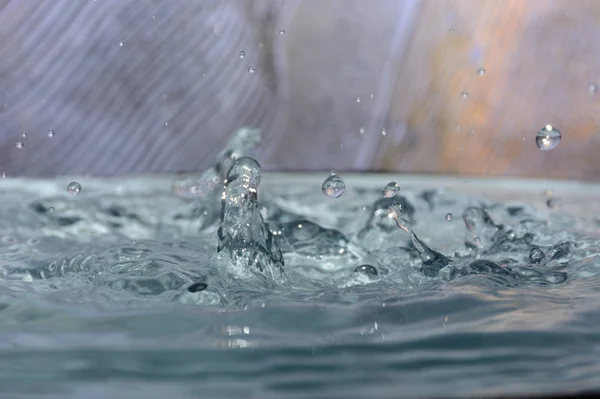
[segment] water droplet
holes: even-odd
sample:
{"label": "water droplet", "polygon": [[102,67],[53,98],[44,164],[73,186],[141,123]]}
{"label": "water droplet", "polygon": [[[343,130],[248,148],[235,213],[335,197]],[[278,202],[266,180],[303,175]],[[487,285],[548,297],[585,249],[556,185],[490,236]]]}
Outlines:
{"label": "water droplet", "polygon": [[451,213],[447,213],[445,216],[445,220],[449,222],[453,220],[453,214]]}
{"label": "water droplet", "polygon": [[244,51],[240,51],[239,56],[240,60],[241,59],[245,58],[245,53]]}
{"label": "water droplet", "polygon": [[54,212],[55,210],[55,208],[53,207],[49,207],[48,210],[50,212]]}
{"label": "water droplet", "polygon": [[279,34],[282,35],[284,35],[286,33],[285,30],[281,29],[283,30],[279,30]]}
{"label": "water droplet", "polygon": [[370,94],[370,99],[374,99],[374,94]]}
{"label": "water droplet", "polygon": [[168,126],[168,122],[166,122],[168,121],[164,122],[164,126]]}
{"label": "water droplet", "polygon": [[389,198],[390,198],[396,195],[400,188],[400,186],[395,182],[390,182],[384,187],[383,192],[384,197]]}
{"label": "water droplet", "polygon": [[377,269],[370,265],[365,265],[367,264],[359,266],[353,271],[355,272],[364,274],[368,276],[373,277],[378,275]]}
{"label": "water droplet", "polygon": [[469,131],[469,134],[472,135],[475,133],[475,129],[473,128],[472,127]]}
{"label": "water droplet", "polygon": [[25,144],[23,142],[19,141],[16,144],[16,148],[19,149],[20,149],[24,148]]}
{"label": "water droplet", "polygon": [[3,179],[7,177],[7,176],[6,172],[2,172],[1,176]]}
{"label": "water droplet", "polygon": [[27,133],[26,132],[22,132],[21,136],[24,138],[28,137],[27,136]]}
{"label": "water droplet", "polygon": [[72,195],[76,195],[80,193],[82,187],[81,186],[78,182],[71,182],[67,187],[67,189],[68,193]]}
{"label": "water droplet", "polygon": [[357,97],[356,100],[357,103],[361,103],[361,98],[359,97]]}
{"label": "water droplet", "polygon": [[120,47],[123,47],[124,46],[124,42],[122,41],[120,41],[119,44]]}
{"label": "water droplet", "polygon": [[387,134],[386,129],[384,128],[382,128],[381,134],[384,136],[388,135]]}
{"label": "water droplet", "polygon": [[256,69],[254,66],[249,66],[251,67],[247,67],[249,68],[247,69],[249,73],[254,73]]}
{"label": "water droplet", "polygon": [[395,203],[388,207],[388,216],[392,218],[395,222],[398,227],[407,233],[411,233],[412,231],[409,222],[402,217],[403,214],[401,205],[399,203]]}
{"label": "water droplet", "polygon": [[329,177],[325,179],[322,185],[322,191],[327,197],[334,198],[339,198],[345,191],[346,186],[344,182],[338,175],[334,173],[329,176]]}
{"label": "water droplet", "polygon": [[464,91],[466,92],[462,92],[461,94],[461,98],[463,99],[467,99],[469,95],[468,92]]}
{"label": "water droplet", "polygon": [[479,76],[484,76],[486,72],[485,68],[479,68],[477,72]]}
{"label": "water droplet", "polygon": [[365,132],[365,129],[361,127],[359,131],[359,132],[362,136]]}
{"label": "water droplet", "polygon": [[50,138],[54,137],[55,135],[55,131],[53,130],[48,130],[47,132],[47,136]]}
{"label": "water droplet", "polygon": [[561,140],[561,132],[557,129],[550,125],[547,125],[539,131],[536,136],[536,143],[539,149],[543,151],[549,151],[557,147],[557,146]]}
{"label": "water droplet", "polygon": [[545,258],[545,254],[544,253],[539,247],[532,247],[530,251],[529,259],[530,263],[537,264],[538,264]]}
{"label": "water droplet", "polygon": [[595,84],[590,84],[588,87],[588,92],[590,96],[594,96],[597,92],[598,90],[598,86]]}

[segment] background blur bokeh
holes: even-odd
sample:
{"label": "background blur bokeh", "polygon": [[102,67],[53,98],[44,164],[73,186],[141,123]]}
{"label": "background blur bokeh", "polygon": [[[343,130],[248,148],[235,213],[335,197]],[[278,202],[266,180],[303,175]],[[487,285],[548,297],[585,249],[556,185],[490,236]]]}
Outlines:
{"label": "background blur bokeh", "polygon": [[[336,170],[420,172],[596,179],[600,178],[600,140],[597,133],[600,123],[600,56],[600,1],[594,0],[169,0],[0,0],[0,171],[13,176],[97,175],[190,172],[210,167],[216,153],[238,127],[255,126],[263,130],[264,142],[257,155],[268,170]],[[564,139],[554,151],[540,152],[535,145],[535,133],[548,123],[561,130]],[[46,134],[50,128],[57,133],[51,138]]]}

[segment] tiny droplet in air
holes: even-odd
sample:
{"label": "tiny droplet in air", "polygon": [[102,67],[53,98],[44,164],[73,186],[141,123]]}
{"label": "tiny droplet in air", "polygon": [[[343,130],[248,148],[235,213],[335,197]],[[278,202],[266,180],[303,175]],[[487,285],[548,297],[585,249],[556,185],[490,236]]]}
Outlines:
{"label": "tiny droplet in air", "polygon": [[598,90],[598,86],[595,84],[590,84],[588,87],[588,92],[590,96],[594,96],[597,92]]}
{"label": "tiny droplet in air", "polygon": [[71,182],[67,187],[67,189],[68,193],[72,195],[76,195],[80,193],[82,187],[81,186],[78,182]]}
{"label": "tiny droplet in air", "polygon": [[286,33],[285,30],[281,29],[283,30],[279,30],[279,34],[282,35],[284,35]]}
{"label": "tiny droplet in air", "polygon": [[254,66],[250,66],[249,68],[248,66],[248,72],[250,73],[254,73],[256,69]]}
{"label": "tiny droplet in air", "polygon": [[394,197],[397,193],[399,191],[400,187],[396,182],[390,182],[384,187],[383,192],[384,197],[389,198]]}
{"label": "tiny droplet in air", "polygon": [[55,131],[53,130],[48,130],[47,132],[47,136],[50,138],[54,137],[55,135]]}
{"label": "tiny droplet in air", "polygon": [[49,207],[48,211],[49,209],[49,212],[54,212],[55,210],[55,208],[53,207]]}
{"label": "tiny droplet in air", "polygon": [[386,129],[384,128],[382,128],[381,134],[384,136],[388,135],[387,134]]}
{"label": "tiny droplet in air", "polygon": [[124,46],[124,42],[122,41],[120,41],[119,44],[120,47],[123,47]]}
{"label": "tiny droplet in air", "polygon": [[479,76],[484,76],[486,72],[485,68],[479,68],[477,72]]}
{"label": "tiny droplet in air", "polygon": [[26,138],[27,137],[27,133],[25,132],[24,132],[20,135],[24,138]]}
{"label": "tiny droplet in air", "polygon": [[359,132],[362,136],[365,132],[365,129],[361,127],[359,131]]}
{"label": "tiny droplet in air", "polygon": [[7,177],[7,176],[6,172],[2,172],[1,176],[3,179]]}
{"label": "tiny droplet in air", "polygon": [[468,92],[465,91],[461,93],[461,98],[463,99],[467,99],[469,95]]}
{"label": "tiny droplet in air", "polygon": [[449,222],[453,220],[453,214],[451,213],[447,213],[445,216],[445,220]]}
{"label": "tiny droplet in air", "polygon": [[243,59],[245,57],[245,53],[244,51],[240,51],[239,56],[240,59]]}
{"label": "tiny droplet in air", "polygon": [[23,142],[19,141],[16,144],[16,148],[19,149],[25,148],[23,147],[25,146]]}
{"label": "tiny droplet in air", "polygon": [[550,125],[546,125],[537,133],[536,138],[536,144],[539,149],[543,151],[549,151],[557,147],[561,139],[561,132],[557,129]]}
{"label": "tiny droplet in air", "polygon": [[356,97],[356,103],[361,103],[361,98],[360,97]]}
{"label": "tiny droplet in air", "polygon": [[325,179],[322,185],[322,190],[323,194],[330,198],[334,198],[335,199],[340,197],[344,192],[346,187],[344,181],[336,174],[332,174]]}

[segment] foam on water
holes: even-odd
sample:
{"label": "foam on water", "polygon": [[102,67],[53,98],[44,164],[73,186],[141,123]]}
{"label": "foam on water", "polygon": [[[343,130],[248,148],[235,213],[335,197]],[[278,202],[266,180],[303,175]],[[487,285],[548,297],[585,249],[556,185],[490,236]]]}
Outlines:
{"label": "foam on water", "polygon": [[527,393],[600,388],[600,261],[600,222],[595,214],[578,217],[553,208],[540,209],[526,203],[503,203],[437,188],[409,184],[396,177],[403,188],[388,199],[381,192],[389,178],[365,186],[345,178],[345,195],[333,201],[323,195],[319,176],[307,184],[294,179],[269,181],[256,160],[246,156],[257,141],[256,131],[244,130],[219,154],[215,168],[198,177],[180,179],[173,187],[169,179],[98,180],[78,178],[80,193],[71,196],[67,181],[32,181],[7,179],[1,182],[0,263],[0,381],[6,394],[48,397],[188,397],[235,398],[339,397],[456,396],[502,392]]}

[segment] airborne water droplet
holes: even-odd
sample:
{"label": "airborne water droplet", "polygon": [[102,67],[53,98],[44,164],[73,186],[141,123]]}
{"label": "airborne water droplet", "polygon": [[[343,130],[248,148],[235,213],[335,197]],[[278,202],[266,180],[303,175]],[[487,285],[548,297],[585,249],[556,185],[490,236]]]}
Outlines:
{"label": "airborne water droplet", "polygon": [[250,73],[254,73],[256,69],[254,66],[250,66],[249,68],[248,66],[248,72]]}
{"label": "airborne water droplet", "polygon": [[281,29],[283,30],[279,30],[279,34],[282,35],[284,35],[286,33],[285,30]]}
{"label": "airborne water droplet", "polygon": [[82,187],[81,186],[78,182],[71,182],[67,187],[67,189],[68,193],[72,195],[76,195],[80,193]]}
{"label": "airborne water droplet", "polygon": [[122,41],[120,41],[119,44],[120,47],[123,47],[124,46],[124,42]]}
{"label": "airborne water droplet", "polygon": [[485,68],[479,68],[477,72],[479,76],[484,76],[486,72]]}
{"label": "airborne water droplet", "polygon": [[547,125],[539,131],[536,136],[536,144],[540,150],[545,151],[549,151],[557,147],[557,146],[561,140],[561,132],[557,129],[551,125]]}
{"label": "airborne water droplet", "polygon": [[468,92],[464,91],[466,92],[462,92],[461,94],[461,98],[463,99],[467,99],[469,95]]}
{"label": "airborne water droplet", "polygon": [[359,97],[356,98],[356,103],[361,103],[361,98]]}
{"label": "airborne water droplet", "polygon": [[240,59],[243,59],[245,57],[245,53],[244,51],[240,51],[239,56]]}
{"label": "airborne water droplet", "polygon": [[359,132],[362,136],[365,132],[365,129],[361,127],[359,131]]}
{"label": "airborne water droplet", "polygon": [[20,135],[24,138],[26,138],[27,137],[27,133],[25,132],[24,132]]}
{"label": "airborne water droplet", "polygon": [[327,197],[334,198],[339,198],[344,192],[346,187],[344,181],[336,174],[332,174],[325,179],[322,185],[322,191]]}
{"label": "airborne water droplet", "polygon": [[19,141],[16,144],[16,148],[19,149],[25,148],[23,147],[25,146],[23,142]]}
{"label": "airborne water droplet", "polygon": [[47,135],[50,139],[51,138],[55,136],[55,131],[53,130],[48,130]]}
{"label": "airborne water droplet", "polygon": [[447,213],[445,216],[445,220],[449,222],[453,220],[453,214],[451,213]]}
{"label": "airborne water droplet", "polygon": [[389,198],[390,198],[396,195],[400,188],[400,186],[395,182],[390,182],[384,187],[383,192],[384,197]]}
{"label": "airborne water droplet", "polygon": [[588,92],[590,96],[594,96],[597,92],[598,90],[598,86],[595,84],[590,84],[588,87]]}

